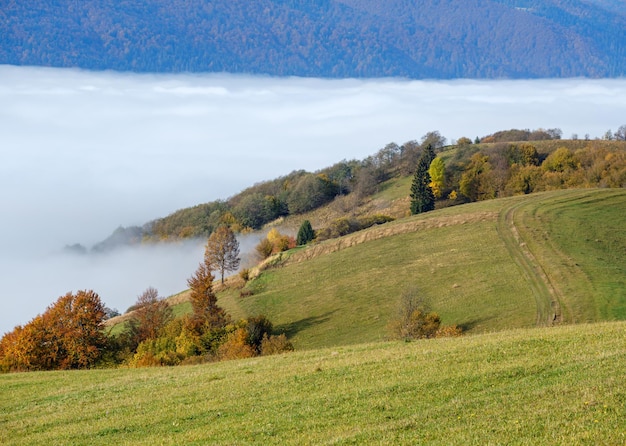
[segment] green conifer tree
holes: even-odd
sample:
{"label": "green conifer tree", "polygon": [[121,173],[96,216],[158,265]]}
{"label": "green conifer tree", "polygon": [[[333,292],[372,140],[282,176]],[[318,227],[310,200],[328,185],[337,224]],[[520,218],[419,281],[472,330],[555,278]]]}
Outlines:
{"label": "green conifer tree", "polygon": [[309,220],[305,220],[301,225],[298,232],[296,242],[297,246],[304,245],[311,241],[315,238],[315,233]]}
{"label": "green conifer tree", "polygon": [[430,185],[431,179],[429,172],[430,162],[430,155],[428,151],[424,151],[418,162],[417,169],[414,176],[411,188],[411,213],[416,214],[434,210],[435,204],[435,199],[433,191]]}

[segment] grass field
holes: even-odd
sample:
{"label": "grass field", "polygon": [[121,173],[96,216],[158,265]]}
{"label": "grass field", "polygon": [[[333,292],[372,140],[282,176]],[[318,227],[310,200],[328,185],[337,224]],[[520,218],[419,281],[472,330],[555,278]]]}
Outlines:
{"label": "grass field", "polygon": [[617,445],[626,442],[626,323],[615,322],[508,331],[449,339],[366,344],[298,352],[280,356],[183,367],[32,373],[0,375],[0,445],[77,445],[272,444],[281,445],[334,444],[533,445],[538,444]]}
{"label": "grass field", "polygon": [[525,203],[516,211],[516,226],[521,229],[523,235],[554,287],[563,310],[563,317],[566,322],[579,322],[626,319],[626,238],[624,232],[626,221],[626,193],[620,189],[603,190],[583,190],[565,194],[557,192],[542,195],[540,205]]}
{"label": "grass field", "polygon": [[379,341],[388,337],[387,324],[394,316],[402,291],[415,287],[447,324],[458,324],[473,333],[565,323],[626,319],[626,238],[623,233],[626,212],[626,190],[586,189],[550,192],[457,206],[393,222],[337,240],[333,240],[293,253],[286,266],[266,271],[248,286],[256,294],[242,299],[236,289],[220,294],[220,303],[236,317],[263,313],[289,335],[298,349]]}
{"label": "grass field", "polygon": [[[120,369],[0,375],[0,445],[99,444],[439,444],[443,445],[626,444],[626,322],[601,322],[626,319],[626,282],[625,191],[590,189],[549,192],[458,206],[400,220],[288,253],[282,266],[266,270],[247,285],[255,294],[242,299],[235,287],[219,293],[219,303],[236,318],[263,313],[291,337],[297,351],[287,355],[175,368]],[[415,287],[447,324],[459,324],[467,330],[464,337],[410,342],[387,342],[387,325],[395,313],[401,293]],[[174,298],[178,316],[189,309],[184,292]]]}

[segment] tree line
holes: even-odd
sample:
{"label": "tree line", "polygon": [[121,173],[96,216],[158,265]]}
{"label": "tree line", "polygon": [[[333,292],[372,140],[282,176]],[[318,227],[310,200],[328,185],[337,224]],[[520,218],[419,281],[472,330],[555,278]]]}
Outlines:
{"label": "tree line", "polygon": [[[427,148],[431,150],[428,168],[437,206],[456,204],[483,199],[562,187],[592,185],[614,187],[622,183],[618,174],[605,173],[601,179],[581,178],[587,170],[605,169],[601,160],[592,168],[588,153],[598,150],[597,157],[604,156],[599,152],[620,150],[619,144],[613,146],[609,143],[626,140],[626,124],[613,131],[608,130],[603,137],[604,141],[584,139],[561,140],[561,129],[509,129],[473,139],[462,136],[455,144],[446,146],[447,139],[437,131],[428,132],[419,141],[413,140],[401,144],[389,143],[372,155],[360,160],[345,160],[315,172],[299,170],[277,178],[256,184],[225,200],[218,200],[179,210],[167,216],[148,223],[142,227],[119,228],[105,241],[95,246],[95,250],[106,250],[122,244],[146,243],[189,238],[206,238],[221,225],[227,225],[237,232],[256,230],[281,217],[305,214],[340,198],[342,210],[348,214],[381,189],[381,185],[391,178],[414,175],[419,166],[419,159]],[[555,174],[549,163],[541,166],[550,153],[560,148],[567,148],[580,167]],[[612,170],[619,161],[619,156],[611,161]],[[575,170],[577,178],[566,180]]]}

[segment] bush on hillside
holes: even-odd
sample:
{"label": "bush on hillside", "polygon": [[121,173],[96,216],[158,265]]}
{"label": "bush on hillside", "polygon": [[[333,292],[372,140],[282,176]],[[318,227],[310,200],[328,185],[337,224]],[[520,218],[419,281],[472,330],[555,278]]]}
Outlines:
{"label": "bush on hillside", "polygon": [[454,326],[445,327],[441,325],[441,319],[438,314],[430,310],[425,300],[420,295],[417,289],[412,288],[402,294],[398,311],[396,318],[390,322],[389,327],[393,338],[407,340],[452,336],[460,336],[462,333],[460,327]]}
{"label": "bush on hillside", "polygon": [[285,334],[275,335],[271,335],[269,337],[266,333],[263,338],[261,344],[261,355],[265,356],[284,353],[289,352],[294,350],[293,345],[288,340]]}

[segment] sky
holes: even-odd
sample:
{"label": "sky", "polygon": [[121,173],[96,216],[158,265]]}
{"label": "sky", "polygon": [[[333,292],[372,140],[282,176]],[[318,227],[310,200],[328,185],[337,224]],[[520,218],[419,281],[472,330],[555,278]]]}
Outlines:
{"label": "sky", "polygon": [[72,257],[62,252],[63,246],[78,243],[88,247],[104,239],[119,226],[140,225],[188,206],[230,197],[249,186],[300,169],[315,171],[345,159],[363,159],[391,142],[401,143],[419,139],[429,131],[437,130],[450,141],[466,136],[472,139],[506,129],[561,128],[565,139],[574,134],[595,138],[626,124],[626,79],[602,80],[579,79],[510,81],[369,79],[334,80],[211,74],[153,75],[26,67],[0,66],[0,308],[0,335],[17,325],[26,323],[62,295],[82,289],[94,289],[107,306],[125,311],[147,287],[154,286],[163,297],[183,290],[202,258],[202,243],[186,243],[125,249],[101,256]]}

